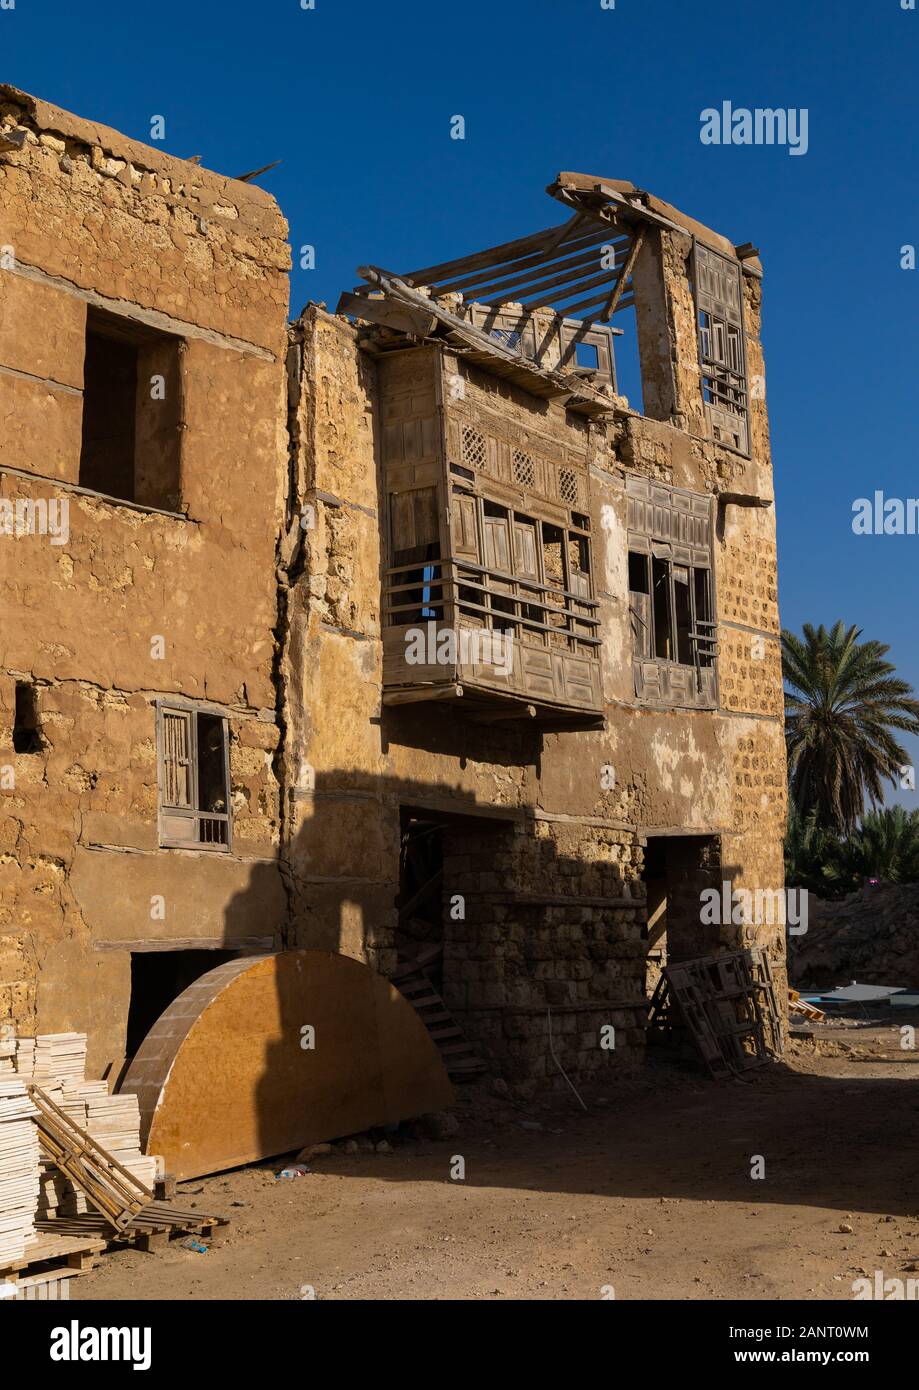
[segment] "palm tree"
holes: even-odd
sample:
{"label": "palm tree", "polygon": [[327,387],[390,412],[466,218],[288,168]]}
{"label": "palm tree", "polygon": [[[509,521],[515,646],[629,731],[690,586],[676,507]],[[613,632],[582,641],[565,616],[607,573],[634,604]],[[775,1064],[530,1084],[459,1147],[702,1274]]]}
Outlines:
{"label": "palm tree", "polygon": [[786,630],[782,635],[787,747],[790,795],[804,819],[812,812],[817,826],[850,834],[864,811],[866,799],[875,807],[883,802],[883,781],[894,783],[908,757],[892,731],[919,733],[919,705],[908,683],[894,676],[894,666],[883,659],[890,648],[875,640],[860,642],[861,630],[836,622],[830,631],[804,624],[803,639]]}
{"label": "palm tree", "polygon": [[852,887],[870,878],[876,878],[889,883],[914,883],[919,877],[919,809],[908,813],[900,804],[865,814],[854,834],[840,845],[837,862],[839,877],[848,880]]}
{"label": "palm tree", "polygon": [[829,898],[841,891],[838,882],[838,868],[843,842],[835,831],[817,826],[815,813],[811,811],[806,817],[801,816],[793,800],[789,800],[788,819],[784,847],[786,885],[805,889],[821,898]]}

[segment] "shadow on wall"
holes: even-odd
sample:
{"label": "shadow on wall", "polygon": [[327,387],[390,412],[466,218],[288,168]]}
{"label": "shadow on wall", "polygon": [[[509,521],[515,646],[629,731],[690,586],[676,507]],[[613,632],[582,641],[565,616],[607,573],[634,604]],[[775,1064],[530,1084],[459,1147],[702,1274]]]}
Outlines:
{"label": "shadow on wall", "polygon": [[[333,1172],[360,1178],[445,1185],[455,1153],[465,1158],[465,1191],[501,1187],[525,1194],[568,1193],[604,1197],[726,1202],[905,1215],[913,1213],[910,1155],[919,1124],[911,1093],[902,1081],[800,1073],[782,1063],[741,1086],[708,1081],[702,1071],[685,1073],[686,1086],[678,1086],[676,1072],[665,1086],[612,1107],[598,1108],[593,1103],[603,1086],[584,1087],[591,1114],[584,1115],[572,1100],[569,1115],[543,1123],[564,1133],[518,1131],[520,1112],[508,1105],[504,1112],[507,1130],[489,1130],[487,1148],[481,1134],[463,1132],[451,1141],[387,1158],[332,1158]],[[411,805],[428,816],[438,811],[444,797],[440,787],[396,779],[361,779],[348,772],[349,788],[367,798],[380,822]],[[368,895],[360,899],[365,929],[390,928],[398,916],[394,900],[398,887],[393,863],[385,880],[371,880]],[[315,829],[338,804],[339,776],[320,777],[310,823]],[[296,1001],[281,1001],[281,1034],[265,1053],[266,1072],[274,1063],[273,1054],[304,1024]],[[468,794],[451,798],[459,826],[465,822],[477,833],[487,810]],[[491,822],[496,854],[526,826],[514,808],[506,808],[507,819]],[[592,876],[599,870],[587,859],[555,857],[550,873]],[[768,1181],[751,1186],[750,1155],[766,1157]],[[333,950],[342,921],[333,915],[325,925],[322,946]],[[495,942],[495,972],[510,989],[506,952]],[[498,867],[494,871],[501,887],[515,886],[514,874]],[[740,878],[742,865],[717,868],[730,883]],[[362,866],[362,842],[354,842],[354,878]],[[905,1080],[919,1061],[909,1054],[901,1059]],[[317,841],[312,833],[299,848],[308,854]],[[359,901],[354,886],[341,906]],[[379,1060],[368,1051],[367,1066],[371,1073]],[[832,1131],[832,1164],[827,1157],[828,1131]],[[314,945],[305,927],[301,945]],[[540,983],[531,960],[525,970]]]}
{"label": "shadow on wall", "polygon": [[[451,1016],[489,1069],[516,1085],[566,1087],[561,1070],[591,1083],[634,1068],[643,1061],[646,1000],[647,913],[638,833],[535,822],[522,805],[499,806],[479,800],[474,792],[421,780],[337,769],[317,774],[311,790],[295,793],[294,814],[299,823],[287,856],[295,897],[286,933],[286,946],[345,953],[388,976],[401,960],[440,949],[430,972]],[[417,881],[408,892],[404,852],[407,825],[441,837],[442,878],[436,887],[436,912],[417,901]],[[280,1031],[264,1056],[265,1075],[284,1058],[306,1024],[301,997],[279,1000]],[[700,889],[721,876],[711,859],[712,838],[686,837],[694,842],[695,859],[684,853],[677,863],[684,907],[694,864],[700,876],[695,892],[696,922]],[[738,943],[717,925],[691,954]],[[600,1031],[607,1023],[615,1028],[617,1051],[600,1050]],[[368,1073],[379,1065],[370,1037],[365,1050]],[[444,728],[438,736],[463,741],[463,732]],[[552,1011],[552,1044],[548,1036],[548,1010]]]}
{"label": "shadow on wall", "polygon": [[[398,959],[439,950],[438,990],[451,1014],[491,1070],[515,1084],[566,1086],[560,1068],[585,1084],[611,1082],[643,1061],[646,1000],[647,907],[638,832],[533,821],[522,805],[496,806],[446,784],[339,769],[318,774],[311,790],[296,793],[292,808],[297,828],[287,855],[294,902],[282,936],[286,947],[344,954],[388,976]],[[285,985],[265,1011],[272,1023],[265,1033],[255,1105],[262,1152],[269,1153],[277,1091],[267,1080],[279,1068],[289,1068],[315,1013],[336,1029],[345,1025],[324,996],[311,1005],[308,979],[303,988]],[[680,891],[681,912],[694,897],[698,917],[699,890],[723,873],[714,861],[712,837],[680,837],[670,873]],[[405,845],[409,832],[441,840],[433,902],[406,875]],[[362,1087],[388,1084],[375,1029],[352,1040],[362,1063],[352,1074],[329,1080],[349,1095]],[[265,902],[260,875],[276,872],[270,865],[255,866],[251,887],[234,898],[227,916],[250,936],[268,935],[277,924],[257,920]],[[737,946],[730,928],[715,926],[699,947]],[[616,1048],[600,1048],[601,1028],[615,1028]],[[353,1015],[347,1027],[362,1029],[373,1012]],[[232,1066],[233,1020],[222,1046]],[[689,891],[694,866],[700,876],[694,894]],[[551,1008],[553,1046],[549,1048],[547,1020]]]}

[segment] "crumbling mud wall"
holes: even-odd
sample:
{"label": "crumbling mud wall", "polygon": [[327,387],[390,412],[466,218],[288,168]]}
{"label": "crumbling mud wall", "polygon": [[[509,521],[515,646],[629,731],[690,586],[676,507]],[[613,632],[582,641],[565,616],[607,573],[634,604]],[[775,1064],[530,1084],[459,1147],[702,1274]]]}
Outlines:
{"label": "crumbling mud wall", "polygon": [[[287,905],[277,864],[280,820],[274,663],[277,598],[274,570],[286,468],[284,409],[288,248],[285,222],[268,194],[163,154],[5,87],[0,92],[0,352],[0,495],[9,505],[0,545],[0,766],[0,1015],[24,1031],[88,1031],[94,1071],[124,1056],[133,952],[167,946],[228,947],[277,943]],[[179,697],[227,718],[233,833],[230,852],[159,847],[156,701]],[[111,466],[114,443],[98,436],[96,380],[123,338],[130,344],[137,378],[131,423],[137,467],[129,497],[114,467],[109,497],[104,481],[87,487],[86,439],[94,437],[97,470]],[[23,697],[33,704],[34,739],[16,741]],[[66,507],[66,535],[41,528],[51,503],[58,524]],[[119,405],[111,369],[106,407],[113,420]]]}

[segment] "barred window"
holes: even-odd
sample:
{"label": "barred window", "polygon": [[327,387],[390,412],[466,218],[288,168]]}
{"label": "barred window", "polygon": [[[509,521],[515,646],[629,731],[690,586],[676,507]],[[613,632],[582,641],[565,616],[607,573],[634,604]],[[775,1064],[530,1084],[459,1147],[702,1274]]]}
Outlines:
{"label": "barred window", "polygon": [[226,850],[230,847],[231,817],[229,802],[229,768],[227,723],[225,717],[206,710],[161,706],[159,710],[158,737],[160,843],[167,847],[192,846]]}

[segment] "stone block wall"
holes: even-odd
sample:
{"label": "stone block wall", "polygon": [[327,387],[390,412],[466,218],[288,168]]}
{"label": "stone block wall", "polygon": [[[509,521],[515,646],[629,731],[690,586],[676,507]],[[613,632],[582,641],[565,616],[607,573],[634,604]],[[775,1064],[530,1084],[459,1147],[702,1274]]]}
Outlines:
{"label": "stone block wall", "polygon": [[[611,1069],[634,1066],[642,1057],[643,1044],[645,895],[640,876],[641,855],[634,833],[561,824],[536,819],[499,835],[493,830],[452,829],[447,832],[444,865],[444,999],[493,1066],[524,1090],[535,1081],[565,1087],[560,1068],[585,1080],[603,1080]],[[449,906],[460,896],[463,916]]]}

